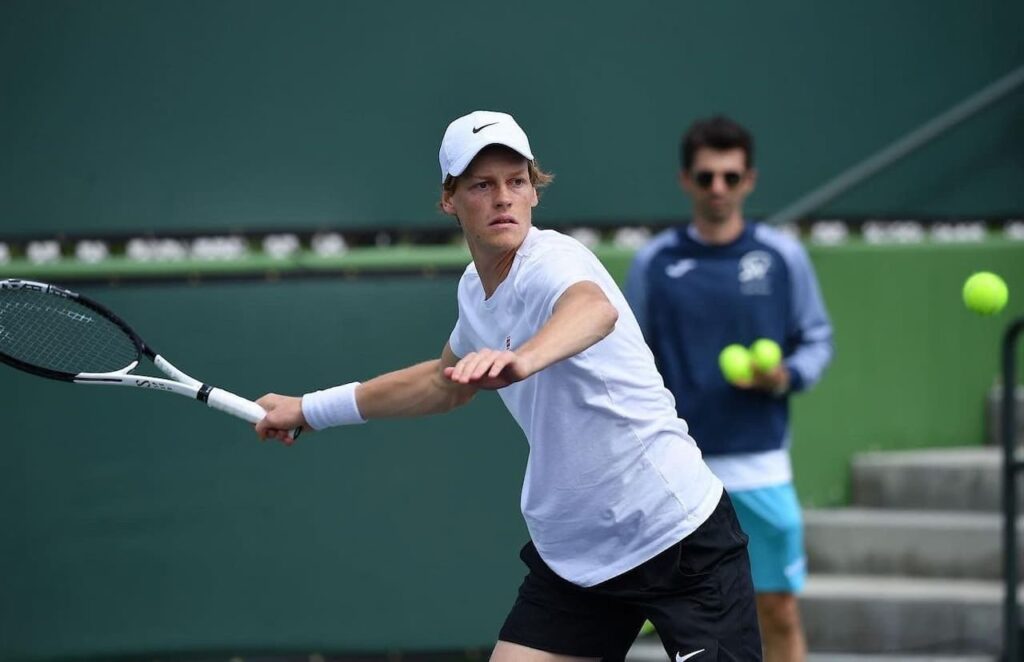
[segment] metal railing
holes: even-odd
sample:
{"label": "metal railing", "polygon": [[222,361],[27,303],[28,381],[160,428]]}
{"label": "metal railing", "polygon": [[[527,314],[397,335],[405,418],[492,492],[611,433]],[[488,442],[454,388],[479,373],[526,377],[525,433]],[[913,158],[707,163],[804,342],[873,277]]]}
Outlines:
{"label": "metal railing", "polygon": [[1011,322],[1007,329],[1002,343],[1002,358],[1003,374],[1001,423],[1002,427],[1003,463],[1002,479],[1003,485],[1003,513],[1004,581],[1005,585],[1004,606],[1004,661],[1015,662],[1021,660],[1020,640],[1021,636],[1018,597],[1018,583],[1019,579],[1017,526],[1018,502],[1017,476],[1024,468],[1024,461],[1017,460],[1016,447],[1016,348],[1019,337],[1024,330],[1024,317]]}
{"label": "metal railing", "polygon": [[898,161],[942,134],[1005,97],[1012,92],[1024,85],[1024,66],[1020,66],[994,82],[865,159],[861,161],[766,219],[767,224],[783,224],[798,220],[817,210],[840,195]]}

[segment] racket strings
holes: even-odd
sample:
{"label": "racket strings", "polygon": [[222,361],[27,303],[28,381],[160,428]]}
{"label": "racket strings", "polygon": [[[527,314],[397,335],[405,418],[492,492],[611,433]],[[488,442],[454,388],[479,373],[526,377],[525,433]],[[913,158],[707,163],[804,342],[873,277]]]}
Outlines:
{"label": "racket strings", "polygon": [[0,292],[0,352],[17,360],[40,368],[74,374],[85,372],[111,372],[122,369],[138,359],[138,351],[133,341],[119,326],[101,314],[72,300],[33,291],[15,290]]}

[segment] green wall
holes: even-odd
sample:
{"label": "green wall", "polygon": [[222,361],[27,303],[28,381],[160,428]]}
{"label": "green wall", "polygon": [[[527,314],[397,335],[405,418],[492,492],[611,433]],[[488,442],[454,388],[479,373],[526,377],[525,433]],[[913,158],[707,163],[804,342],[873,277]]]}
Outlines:
{"label": "green wall", "polygon": [[[374,651],[477,648],[492,644],[523,573],[516,552],[527,536],[517,506],[527,446],[495,394],[483,394],[469,406],[446,416],[408,421],[383,421],[306,436],[293,448],[259,444],[244,424],[187,400],[157,393],[80,387],[37,379],[3,367],[0,372],[6,443],[0,470],[0,550],[0,659],[162,651]],[[1024,313],[1024,244],[993,241],[976,245],[851,246],[810,249],[836,330],[837,359],[817,389],[796,399],[794,459],[799,491],[806,505],[840,505],[846,497],[850,455],[867,449],[982,444],[984,395],[998,371],[998,342],[1007,323]],[[455,317],[455,278],[410,278],[84,288],[132,322],[157,350],[195,376],[252,397],[268,391],[298,393],[400,367],[439,354]],[[999,271],[1011,286],[1011,306],[1000,317],[980,318],[963,309],[958,292],[965,276],[981,268]],[[601,256],[620,279],[632,255],[608,249]]]}
{"label": "green wall", "polygon": [[[542,216],[549,224],[647,222],[678,217],[686,211],[674,182],[677,138],[691,120],[717,111],[730,112],[756,132],[762,177],[749,209],[756,215],[772,212],[1024,63],[1024,4],[1014,0],[811,3],[801,0],[749,2],[531,0],[510,4],[345,1],[189,0],[5,0],[0,12],[0,235],[243,229],[437,225],[445,223],[435,211],[438,143],[447,121],[474,108],[507,109],[528,129],[541,162],[559,176],[546,201]],[[822,210],[826,216],[1001,216],[1024,211],[1024,95],[1019,93]]]}
{"label": "green wall", "polygon": [[[1024,315],[1024,243],[992,243],[976,245],[953,245],[823,248],[811,250],[834,322],[837,356],[821,387],[796,401],[794,466],[805,505],[836,504],[848,496],[848,457],[860,450],[976,445],[986,441],[984,415],[986,394],[1001,372],[1001,341],[1009,321]],[[970,274],[980,270],[996,271],[1006,279],[1014,293],[1006,311],[998,317],[984,318],[968,312],[961,302],[962,283]],[[1018,382],[1024,377],[1024,347],[1018,347]]]}
{"label": "green wall", "polygon": [[[793,398],[793,455],[797,486],[804,506],[840,505],[848,499],[849,460],[855,453],[868,450],[977,445],[986,442],[984,410],[986,393],[1001,373],[1001,338],[1009,321],[1024,314],[1024,243],[993,240],[972,244],[872,245],[858,243],[835,247],[809,246],[834,329],[836,356],[821,382],[812,390]],[[995,271],[1005,278],[1012,294],[1006,310],[999,316],[985,318],[971,313],[962,305],[961,288],[968,275],[981,270]],[[620,281],[625,275],[631,256],[624,252],[605,262]],[[1020,379],[1024,379],[1024,352],[1019,352]]]}
{"label": "green wall", "polygon": [[[495,394],[485,394],[471,407],[440,418],[383,422],[303,437],[295,448],[259,443],[247,425],[182,398],[132,389],[106,391],[41,380],[2,367],[0,387],[7,424],[4,459],[0,464],[0,568],[0,659],[201,650],[249,651],[406,650],[491,645],[522,574],[516,552],[527,536],[517,505],[527,446]],[[253,397],[271,390],[292,393],[360,378],[440,354],[455,315],[454,279],[151,287],[88,290],[133,322],[157,351],[197,377]]]}

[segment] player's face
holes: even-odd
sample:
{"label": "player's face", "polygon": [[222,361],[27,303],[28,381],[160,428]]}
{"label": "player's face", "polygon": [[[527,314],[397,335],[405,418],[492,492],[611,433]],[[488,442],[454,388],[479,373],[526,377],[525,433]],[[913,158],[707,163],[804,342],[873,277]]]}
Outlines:
{"label": "player's face", "polygon": [[474,159],[469,168],[459,177],[454,192],[444,192],[441,205],[445,212],[458,217],[470,247],[491,252],[506,252],[517,249],[525,238],[532,222],[532,210],[538,203],[538,194],[530,180],[527,159],[506,149],[485,149]]}
{"label": "player's face", "polygon": [[691,169],[680,174],[680,183],[685,192],[692,198],[695,216],[711,222],[723,222],[742,212],[743,201],[753,190],[756,178],[755,170],[747,168],[745,152],[741,149],[718,150],[707,148],[699,148],[695,154]]}

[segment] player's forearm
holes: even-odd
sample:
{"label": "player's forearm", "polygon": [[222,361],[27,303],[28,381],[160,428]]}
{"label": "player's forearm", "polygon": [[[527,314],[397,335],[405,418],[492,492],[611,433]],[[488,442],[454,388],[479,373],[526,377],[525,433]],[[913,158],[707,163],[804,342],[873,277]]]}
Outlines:
{"label": "player's forearm", "polygon": [[516,350],[517,355],[524,358],[530,367],[531,375],[557,362],[578,354],[600,341],[613,331],[618,318],[618,311],[602,293],[598,296],[587,293],[581,293],[559,301],[551,317],[538,333]]}
{"label": "player's forearm", "polygon": [[359,411],[365,419],[419,416],[446,412],[469,401],[475,392],[475,388],[454,384],[443,377],[440,360],[433,360],[382,375],[362,383],[356,388],[356,398]]}

